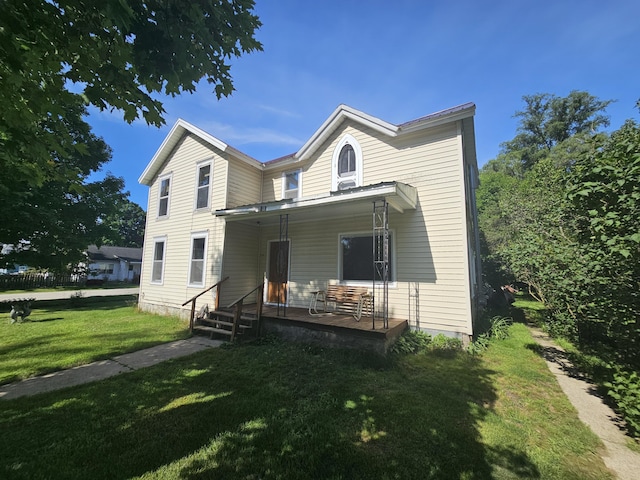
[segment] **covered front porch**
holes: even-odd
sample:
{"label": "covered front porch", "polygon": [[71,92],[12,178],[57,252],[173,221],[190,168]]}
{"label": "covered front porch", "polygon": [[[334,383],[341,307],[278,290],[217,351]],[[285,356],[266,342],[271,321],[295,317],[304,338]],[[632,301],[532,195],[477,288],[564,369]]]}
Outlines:
{"label": "covered front porch", "polygon": [[[356,321],[353,316],[346,314],[334,313],[323,315],[311,315],[306,308],[287,307],[263,306],[260,331],[260,335],[275,334],[289,340],[341,348],[352,348],[369,351],[384,355],[397,339],[408,327],[407,319],[388,318],[388,328],[383,328],[382,322],[378,319],[374,324],[370,316],[362,316],[360,321]],[[247,312],[252,311],[253,306],[247,306]]]}

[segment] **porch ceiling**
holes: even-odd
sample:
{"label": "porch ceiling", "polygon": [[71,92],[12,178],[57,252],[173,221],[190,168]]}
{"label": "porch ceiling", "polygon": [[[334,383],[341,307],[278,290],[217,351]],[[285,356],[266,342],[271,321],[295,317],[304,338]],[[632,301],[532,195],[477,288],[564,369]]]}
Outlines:
{"label": "porch ceiling", "polygon": [[372,213],[372,201],[385,199],[394,210],[401,213],[407,210],[415,210],[417,203],[417,192],[415,187],[399,182],[387,182],[378,184],[332,192],[322,195],[249,205],[228,209],[216,210],[213,214],[228,221],[267,225],[279,222],[280,215],[289,214],[289,221],[311,221],[368,214]]}

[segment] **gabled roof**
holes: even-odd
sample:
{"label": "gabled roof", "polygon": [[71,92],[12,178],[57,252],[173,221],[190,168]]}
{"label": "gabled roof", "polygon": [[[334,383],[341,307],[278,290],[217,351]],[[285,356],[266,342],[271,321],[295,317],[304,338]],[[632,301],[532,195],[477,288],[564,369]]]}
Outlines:
{"label": "gabled roof", "polygon": [[109,246],[104,245],[99,248],[95,245],[90,245],[87,250],[87,253],[90,260],[95,261],[107,261],[122,260],[135,263],[142,261],[142,248]]}
{"label": "gabled roof", "polygon": [[437,112],[399,125],[392,124],[352,108],[341,104],[294,156],[303,161],[310,157],[320,146],[338,127],[346,119],[351,119],[380,133],[392,137],[396,137],[400,135],[473,116],[475,112],[475,103],[468,103]]}
{"label": "gabled roof", "polygon": [[475,103],[466,103],[455,107],[437,112],[428,115],[399,125],[395,125],[345,105],[339,105],[329,117],[296,153],[263,163],[243,153],[197,127],[182,119],[177,121],[138,180],[141,184],[150,185],[180,140],[187,134],[192,134],[219,150],[227,153],[253,166],[261,169],[273,167],[281,167],[286,164],[308,159],[341,124],[344,120],[349,119],[389,137],[395,137],[443,124],[471,117],[475,114]]}
{"label": "gabled roof", "polygon": [[254,166],[261,167],[261,162],[249,156],[230,146],[224,142],[182,119],[178,119],[165,139],[144,171],[138,179],[139,183],[146,185],[151,185],[156,175],[161,169],[175,147],[185,134],[192,134],[219,150],[230,154]]}

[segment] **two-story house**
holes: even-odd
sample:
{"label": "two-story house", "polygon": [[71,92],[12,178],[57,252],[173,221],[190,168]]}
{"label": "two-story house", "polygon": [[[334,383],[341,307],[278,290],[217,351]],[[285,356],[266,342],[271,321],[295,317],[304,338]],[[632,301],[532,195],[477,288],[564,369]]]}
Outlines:
{"label": "two-story house", "polygon": [[[341,104],[296,153],[262,163],[183,120],[178,120],[138,180],[149,187],[149,194],[139,303],[142,310],[189,315],[189,306],[180,306],[189,298],[228,275],[220,302],[231,301],[263,282],[265,304],[285,304],[289,307],[307,308],[314,293],[330,284],[367,286],[375,295],[375,308],[394,318],[406,319],[412,328],[466,339],[473,334],[481,284],[475,194],[478,179],[473,120],[476,105],[469,103],[396,125]],[[199,302],[211,301],[204,295]]]}

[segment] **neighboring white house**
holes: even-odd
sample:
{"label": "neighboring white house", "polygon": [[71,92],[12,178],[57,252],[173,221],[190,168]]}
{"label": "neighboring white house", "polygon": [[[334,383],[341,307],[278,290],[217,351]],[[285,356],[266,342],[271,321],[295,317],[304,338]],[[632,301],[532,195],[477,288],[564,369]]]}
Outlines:
{"label": "neighboring white house", "polygon": [[99,248],[95,245],[90,245],[87,250],[89,265],[88,279],[102,279],[108,281],[123,281],[137,283],[140,278],[142,258],[142,248],[107,246],[104,245]]}
{"label": "neighboring white house", "polygon": [[[149,188],[139,306],[145,310],[188,315],[189,309],[180,304],[228,275],[220,303],[230,302],[264,281],[266,303],[286,302],[289,307],[308,307],[312,292],[333,284],[375,286],[386,285],[388,297],[385,304],[389,317],[407,319],[412,328],[464,338],[473,334],[481,284],[475,194],[478,178],[474,131],[475,104],[469,103],[396,125],[341,104],[295,154],[262,163],[183,120],[178,120],[138,180]],[[381,237],[387,239],[386,247],[374,249]],[[386,278],[373,272],[382,265]],[[201,303],[212,301],[203,296]]]}

